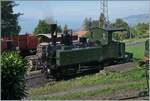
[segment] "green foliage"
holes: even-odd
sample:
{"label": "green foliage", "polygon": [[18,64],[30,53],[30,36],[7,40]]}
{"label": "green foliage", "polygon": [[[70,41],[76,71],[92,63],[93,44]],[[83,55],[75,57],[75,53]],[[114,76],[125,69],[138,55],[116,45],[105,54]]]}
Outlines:
{"label": "green foliage", "polygon": [[88,31],[85,35],[86,38],[91,39],[91,33]]}
{"label": "green foliage", "polygon": [[[86,17],[83,22],[84,30],[89,30],[91,26],[92,27],[97,27],[104,28],[105,25],[104,24],[106,19],[105,18],[103,13],[101,13],[99,20],[93,20],[90,18],[88,18]],[[100,25],[99,23],[100,21]]]}
{"label": "green foliage", "polygon": [[[138,23],[137,25],[133,26],[129,26],[128,23],[123,20],[124,19],[119,18],[117,19],[116,20],[116,21],[112,23],[110,23],[110,28],[124,28],[128,30],[127,34],[126,32],[121,33],[123,32],[121,32],[113,33],[113,39],[117,40],[121,40],[119,41],[131,38],[144,38],[149,37],[149,24],[147,23]],[[99,27],[103,28],[104,24],[104,16],[102,13],[99,20],[91,20],[91,18],[85,18],[84,23],[83,21],[84,30],[89,30],[90,27]],[[88,37],[91,35],[85,35]],[[100,26],[99,24],[100,21]]]}
{"label": "green foliage", "polygon": [[144,37],[148,37],[149,33],[149,24],[147,23],[138,23],[137,25],[132,28],[132,33],[134,33],[135,37],[140,37],[138,38]]}
{"label": "green foliage", "polygon": [[92,27],[99,27],[99,21],[95,20],[92,20]]}
{"label": "green foliage", "polygon": [[9,53],[4,53],[2,54],[1,63],[2,63],[1,66],[1,94],[2,94],[1,96],[3,100],[19,100],[25,96],[26,95],[25,84],[25,76],[27,69],[27,61],[23,59],[22,58],[20,55],[14,52],[7,52]]}
{"label": "green foliage", "polygon": [[127,22],[123,21],[123,19],[120,18],[116,19],[116,20],[113,24],[112,22],[110,26],[113,28],[124,28],[128,29],[129,27]]}
{"label": "green foliage", "polygon": [[14,8],[17,4],[16,5],[14,1],[2,1],[1,4],[1,12],[2,10],[1,15],[1,26],[2,24],[1,29],[1,31],[2,35],[1,33],[2,36],[6,35],[10,35],[19,34],[19,33],[21,29],[21,28],[18,24],[18,17],[22,14],[18,13],[14,14],[13,11],[13,6]]}
{"label": "green foliage", "polygon": [[[110,27],[113,28],[124,28],[128,30],[129,30],[129,26],[127,22],[123,21],[123,19],[118,18],[118,20],[117,18],[115,22],[110,24]],[[117,32],[113,34],[113,38],[116,40],[123,40],[129,38],[129,33],[123,32]]]}
{"label": "green foliage", "polygon": [[114,33],[113,34],[113,39],[116,40],[123,41],[121,40],[127,39],[126,36],[127,38],[127,33],[120,32],[116,32]]}
{"label": "green foliage", "polygon": [[89,30],[91,26],[92,22],[91,18],[85,18],[83,22],[84,30]]}
{"label": "green foliage", "polygon": [[50,27],[50,25],[45,22],[47,21],[41,20],[40,20],[37,26],[34,31],[34,34],[41,34],[50,33],[51,32]]}
{"label": "green foliage", "polygon": [[[51,31],[50,24],[49,24],[44,20],[39,20],[39,22],[37,26],[34,30],[34,34],[44,34],[51,33]],[[58,26],[57,29],[58,32],[61,32],[62,31],[61,26]]]}
{"label": "green foliage", "polygon": [[[118,18],[118,20],[117,18],[115,22],[110,24],[110,27],[113,28],[124,28],[128,30],[129,30],[129,24],[128,26],[127,22],[123,21],[122,19]],[[84,23],[84,27],[85,25],[84,29],[87,30],[89,30],[90,26],[89,28],[89,23],[91,23],[91,27],[99,27],[99,20],[90,20],[87,18],[85,18]],[[124,32],[115,32],[117,33],[113,33],[113,38],[116,40],[123,40],[129,38],[130,34],[129,36],[130,33]],[[103,28],[104,26],[104,16],[105,15],[101,14],[100,19],[100,27]],[[91,36],[89,35],[85,35],[89,38]],[[90,34],[89,32],[88,34]],[[98,32],[97,34],[99,34]]]}

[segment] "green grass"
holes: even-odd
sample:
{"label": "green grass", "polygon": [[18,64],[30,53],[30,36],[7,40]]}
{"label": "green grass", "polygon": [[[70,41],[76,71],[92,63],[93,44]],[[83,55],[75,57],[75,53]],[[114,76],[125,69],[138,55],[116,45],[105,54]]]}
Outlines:
{"label": "green grass", "polygon": [[119,90],[119,91],[124,90],[124,91],[128,89],[137,89],[146,87],[146,81],[145,83],[142,79],[139,83],[139,81],[137,82],[132,82],[125,84],[118,84],[120,83],[116,84],[117,83],[113,84],[112,85],[111,87],[103,88],[99,88],[96,90],[92,91],[88,91],[84,92],[84,91],[72,93],[66,94],[62,96],[38,96],[31,98],[34,99],[49,100],[49,99],[52,100],[68,100],[75,99],[79,99],[83,97],[95,96],[102,93],[104,94],[105,93],[112,93]]}
{"label": "green grass", "polygon": [[100,84],[111,84],[113,82],[115,86],[117,83],[118,82],[124,82],[133,81],[137,80],[137,81],[145,79],[144,76],[144,71],[140,68],[135,68],[127,72],[117,73],[110,73],[106,75],[89,75],[75,79],[66,81],[62,81],[57,83],[54,85],[48,85],[44,87],[38,88],[33,89],[29,91],[29,95],[28,96],[32,98],[35,98],[36,95],[38,98],[38,95],[47,94],[58,92],[66,91],[70,89],[76,88],[80,88],[85,87],[92,86]]}
{"label": "green grass", "polygon": [[126,47],[126,51],[129,52],[133,53],[133,58],[136,59],[141,59],[141,61],[144,57],[144,50],[145,46],[143,45],[139,45],[141,46],[128,46]]}

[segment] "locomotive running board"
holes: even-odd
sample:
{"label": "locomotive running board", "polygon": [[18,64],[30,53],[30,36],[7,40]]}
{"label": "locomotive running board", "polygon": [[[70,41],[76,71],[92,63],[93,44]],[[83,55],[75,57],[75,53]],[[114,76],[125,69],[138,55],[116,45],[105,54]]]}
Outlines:
{"label": "locomotive running board", "polygon": [[[101,70],[98,67],[94,67],[94,66],[86,66],[86,68],[83,69],[83,67],[81,67],[80,69],[77,70],[77,72],[71,73],[70,74],[67,74],[65,76],[69,76],[69,75],[76,75],[76,74],[79,74],[87,71],[88,72],[88,71],[91,71],[92,72],[92,70]],[[73,69],[67,69],[71,71],[73,71]],[[87,68],[87,67],[90,67],[90,68]],[[92,69],[91,67],[93,67]]]}

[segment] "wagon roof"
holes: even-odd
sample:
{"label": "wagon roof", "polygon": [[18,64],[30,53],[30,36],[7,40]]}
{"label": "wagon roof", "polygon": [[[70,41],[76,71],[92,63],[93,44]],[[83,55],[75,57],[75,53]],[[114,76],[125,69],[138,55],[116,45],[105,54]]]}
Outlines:
{"label": "wagon roof", "polygon": [[[46,37],[50,39],[51,38],[51,34],[49,33],[47,34],[39,34],[35,36],[39,37],[43,36]],[[57,37],[60,37],[62,33],[57,33]]]}

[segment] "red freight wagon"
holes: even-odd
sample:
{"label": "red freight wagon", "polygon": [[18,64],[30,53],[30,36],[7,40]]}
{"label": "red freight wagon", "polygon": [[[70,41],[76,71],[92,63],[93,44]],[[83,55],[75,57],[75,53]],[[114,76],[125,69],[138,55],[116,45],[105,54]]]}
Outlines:
{"label": "red freight wagon", "polygon": [[1,52],[2,52],[10,50],[15,50],[19,48],[20,54],[21,55],[24,57],[30,55],[34,55],[36,53],[36,49],[38,44],[38,38],[36,36],[26,35],[13,35],[11,36],[3,36],[1,40]]}
{"label": "red freight wagon", "polygon": [[[19,35],[18,38],[19,36],[18,40],[19,38],[18,43],[18,45],[21,52],[22,57],[23,56],[32,55],[36,53],[36,49],[38,44],[38,38],[36,36],[24,35]],[[33,51],[30,51],[31,50]]]}
{"label": "red freight wagon", "polygon": [[38,38],[36,36],[26,35],[15,35],[12,37],[13,43],[14,41],[15,46],[19,46],[19,49],[24,50],[36,49],[38,42]]}
{"label": "red freight wagon", "polygon": [[28,36],[27,39],[27,48],[29,49],[33,49],[37,48],[38,42],[38,38],[34,36]]}
{"label": "red freight wagon", "polygon": [[[8,44],[9,43],[11,43],[6,41],[10,40],[12,42],[14,47],[19,47],[20,51],[28,52],[30,50],[36,50],[38,43],[38,38],[36,36],[28,35],[15,35],[11,36],[3,36],[2,39],[4,40],[1,40],[1,48],[2,52],[4,50],[9,50]],[[10,47],[11,44],[9,44]]]}
{"label": "red freight wagon", "polygon": [[13,35],[12,38],[13,41],[15,46],[17,47],[18,45],[19,39],[18,35]]}
{"label": "red freight wagon", "polygon": [[27,42],[29,41],[27,39],[28,35],[20,35],[18,36],[19,38],[18,45],[20,50],[28,50],[27,45],[29,44]]}

